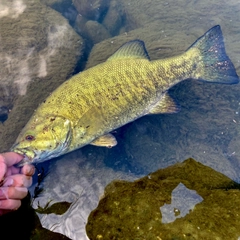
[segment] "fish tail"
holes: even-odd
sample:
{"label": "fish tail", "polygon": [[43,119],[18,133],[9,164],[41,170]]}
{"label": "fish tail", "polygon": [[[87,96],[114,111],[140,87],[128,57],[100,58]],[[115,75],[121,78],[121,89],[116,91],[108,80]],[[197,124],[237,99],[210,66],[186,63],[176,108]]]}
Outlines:
{"label": "fish tail", "polygon": [[220,25],[216,25],[205,33],[203,36],[198,39],[189,47],[188,51],[195,50],[197,49],[198,55],[195,59],[194,64],[193,78],[206,81],[217,83],[231,84],[235,84],[239,82],[239,78],[236,72],[235,68],[233,64],[227,55],[225,50],[224,41]]}

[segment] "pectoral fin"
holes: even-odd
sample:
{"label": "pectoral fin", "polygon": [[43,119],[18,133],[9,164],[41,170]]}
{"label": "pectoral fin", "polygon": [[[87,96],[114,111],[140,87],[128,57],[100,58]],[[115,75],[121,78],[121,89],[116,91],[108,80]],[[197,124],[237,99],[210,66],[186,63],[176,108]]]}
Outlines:
{"label": "pectoral fin", "polygon": [[100,107],[94,106],[93,107],[89,107],[88,111],[86,111],[86,113],[81,116],[75,127],[79,130],[78,131],[82,136],[87,134],[88,135],[95,135],[99,130],[99,129],[104,127],[106,123],[106,122],[103,115],[102,110]]}
{"label": "pectoral fin", "polygon": [[155,114],[172,113],[176,113],[180,111],[180,107],[175,101],[172,97],[171,98],[167,92],[162,96],[162,97],[160,101],[155,105],[153,106],[149,112],[149,114]]}
{"label": "pectoral fin", "polygon": [[110,148],[115,146],[117,145],[117,141],[115,137],[112,134],[108,133],[110,134],[106,134],[97,138],[89,144],[96,146],[101,146]]}

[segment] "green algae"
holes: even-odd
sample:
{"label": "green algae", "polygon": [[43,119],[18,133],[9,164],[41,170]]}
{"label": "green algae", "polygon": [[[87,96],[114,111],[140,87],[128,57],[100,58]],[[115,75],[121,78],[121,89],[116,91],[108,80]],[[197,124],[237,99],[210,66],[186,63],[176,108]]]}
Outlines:
{"label": "green algae", "polygon": [[[165,169],[161,169],[149,175],[134,182],[120,181],[114,181],[106,187],[104,196],[100,201],[98,207],[90,214],[86,228],[89,239],[126,239],[193,239],[237,239],[240,235],[240,190],[239,192],[240,185],[230,179],[222,174],[217,172],[212,169],[201,164],[192,159],[188,159],[182,163],[176,164]],[[162,223],[162,214],[160,208],[165,204],[171,204],[171,193],[180,183],[184,184],[188,189],[195,190],[201,197],[203,201],[197,204],[187,215],[169,223]]]}

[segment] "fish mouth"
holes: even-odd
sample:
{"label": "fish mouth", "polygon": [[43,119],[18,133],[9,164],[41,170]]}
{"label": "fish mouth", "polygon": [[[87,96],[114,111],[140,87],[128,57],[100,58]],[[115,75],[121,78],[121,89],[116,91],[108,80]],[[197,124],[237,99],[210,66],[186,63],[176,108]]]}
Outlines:
{"label": "fish mouth", "polygon": [[27,164],[32,164],[37,155],[33,150],[27,149],[21,149],[23,148],[19,149],[18,146],[17,148],[18,144],[14,144],[10,150],[11,151],[19,154],[23,156],[23,159],[18,163],[13,166],[17,167],[21,167]]}
{"label": "fish mouth", "polygon": [[27,156],[26,155],[16,151],[15,152],[20,154],[24,156],[24,158],[18,163],[13,166],[18,167],[22,167],[27,164],[31,164],[32,163],[32,159]]}
{"label": "fish mouth", "polygon": [[10,150],[11,151],[17,153],[23,156],[23,159],[18,163],[13,166],[17,167],[21,167],[27,164],[37,164],[58,156],[60,154],[54,154],[54,150],[53,152],[49,152],[45,150],[38,150],[31,147],[28,147],[24,148],[18,147],[18,144],[14,144]]}

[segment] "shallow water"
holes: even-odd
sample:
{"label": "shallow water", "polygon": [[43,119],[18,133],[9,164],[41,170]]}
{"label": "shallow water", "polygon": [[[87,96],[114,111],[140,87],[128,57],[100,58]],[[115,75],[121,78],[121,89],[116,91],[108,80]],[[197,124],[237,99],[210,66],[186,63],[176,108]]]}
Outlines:
{"label": "shallow water", "polygon": [[[136,38],[144,40],[151,59],[163,58],[181,53],[210,28],[217,24],[221,25],[224,36],[226,50],[240,76],[240,52],[239,48],[240,26],[240,7],[237,0],[223,1],[178,1],[142,0],[120,1],[75,1],[35,0],[14,0],[11,4],[6,0],[0,0],[0,7],[0,77],[0,120],[5,122],[0,126],[0,152],[7,151],[11,146],[22,128],[38,105],[59,85],[73,74],[104,61],[122,44]],[[176,114],[168,114],[145,116],[113,132],[118,141],[118,145],[111,149],[88,146],[44,164],[48,165],[49,173],[42,183],[45,190],[32,204],[36,209],[38,200],[43,207],[50,199],[54,202],[69,201],[74,203],[64,215],[39,215],[43,226],[53,231],[61,232],[72,239],[87,239],[85,228],[88,215],[97,205],[99,199],[108,183],[115,179],[133,180],[149,173],[185,160],[191,157],[240,183],[240,152],[239,148],[240,138],[240,108],[239,85],[225,85],[187,80],[173,87],[170,92],[181,106],[181,111]],[[35,185],[30,189],[32,193]]]}

